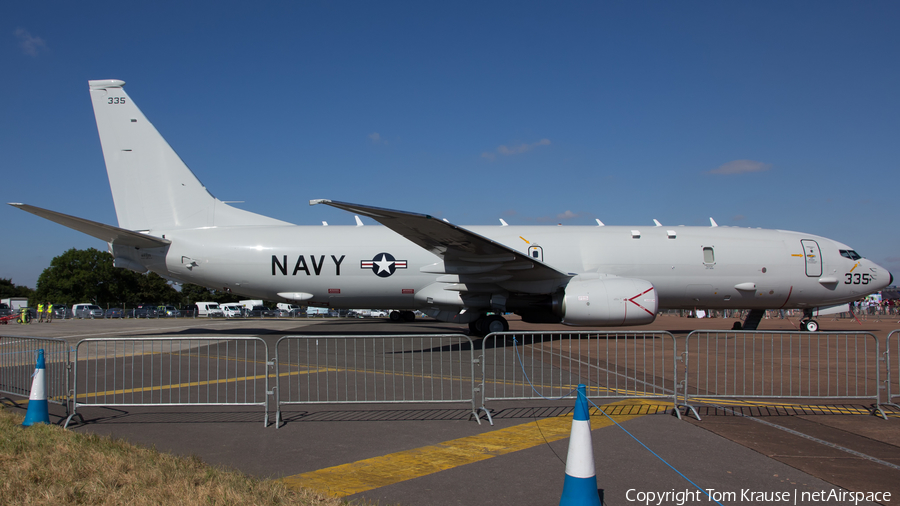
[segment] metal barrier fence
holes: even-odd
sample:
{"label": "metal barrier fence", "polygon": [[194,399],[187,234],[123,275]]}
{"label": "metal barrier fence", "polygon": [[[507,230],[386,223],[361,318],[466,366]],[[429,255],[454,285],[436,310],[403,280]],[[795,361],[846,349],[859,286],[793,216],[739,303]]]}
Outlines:
{"label": "metal barrier fence", "polygon": [[490,412],[486,406],[487,401],[574,398],[577,384],[586,384],[589,398],[618,399],[631,398],[664,399],[672,402],[674,409],[677,399],[676,362],[678,358],[674,336],[666,331],[652,332],[599,332],[581,331],[560,333],[532,332],[508,332],[491,334],[482,341],[480,360],[482,368],[481,392],[481,408],[491,421]]}
{"label": "metal barrier fence", "polygon": [[472,340],[465,335],[449,334],[430,335],[338,336],[286,336],[278,340],[276,347],[276,428],[282,423],[281,406],[286,404],[343,403],[431,403],[438,402],[471,403],[472,414],[479,423],[474,396],[475,385]]}
{"label": "metal barrier fence", "polygon": [[871,399],[878,411],[880,386],[879,345],[877,337],[871,333],[715,331],[693,331],[687,336],[684,353],[684,406],[690,407],[690,398],[702,399],[711,398]]}
{"label": "metal barrier fence", "polygon": [[66,427],[76,415],[78,407],[151,406],[196,405],[203,406],[264,406],[264,426],[268,425],[269,366],[267,345],[262,339],[253,337],[200,337],[194,338],[142,337],[124,339],[120,338],[86,339],[79,341],[75,350],[73,406],[71,415],[65,420]]}
{"label": "metal barrier fence", "polygon": [[[900,394],[900,329],[891,332],[882,345],[872,333],[716,331],[702,330],[678,339],[668,332],[508,332],[488,335],[476,349],[468,336],[455,334],[363,336],[355,335],[286,336],[278,340],[272,362],[265,341],[256,337],[151,338],[101,338],[81,340],[72,353],[66,340],[0,335],[0,393],[28,397],[37,349],[44,348],[47,365],[48,401],[67,406],[66,427],[82,407],[149,406],[259,406],[265,408],[264,425],[268,425],[268,395],[275,395],[277,427],[283,422],[282,404],[469,403],[473,417],[480,423],[481,410],[492,424],[489,401],[574,398],[576,385],[587,384],[589,397],[603,399],[645,398],[672,402],[674,407],[692,410],[691,401],[726,398],[803,399],[869,399],[884,418],[883,405],[900,410],[895,400]],[[275,366],[275,388],[270,390],[269,366]],[[475,376],[475,364],[480,364],[480,378]]]}
{"label": "metal barrier fence", "polygon": [[893,401],[895,397],[900,397],[900,330],[894,330],[888,336],[885,343],[884,359],[886,372],[886,395],[884,404],[900,411],[900,405]]}
{"label": "metal barrier fence", "polygon": [[37,350],[43,349],[46,363],[46,372],[47,398],[48,402],[64,405],[68,414],[71,363],[69,343],[64,339],[28,337],[24,336],[0,336],[0,393],[29,397],[36,365]]}

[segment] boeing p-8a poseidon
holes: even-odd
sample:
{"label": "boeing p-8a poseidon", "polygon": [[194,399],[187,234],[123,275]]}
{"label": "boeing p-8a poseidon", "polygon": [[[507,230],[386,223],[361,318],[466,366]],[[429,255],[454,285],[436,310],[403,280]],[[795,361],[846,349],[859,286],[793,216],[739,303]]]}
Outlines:
{"label": "boeing p-8a poseidon", "polygon": [[558,322],[579,326],[643,325],[653,321],[659,309],[751,309],[743,328],[755,328],[764,309],[803,308],[803,329],[817,330],[812,310],[848,303],[891,284],[891,274],[845,245],[823,237],[796,232],[725,227],[495,226],[462,227],[425,215],[326,200],[311,200],[369,217],[385,226],[300,226],[234,208],[211,195],[126,94],[121,80],[99,80],[88,82],[118,220],[118,228],[19,203],[14,206],[106,241],[116,266],[257,298],[336,308],[396,309],[392,316],[409,320],[417,309],[441,321],[468,324],[477,335],[509,329],[502,312],[518,313],[525,322]]}

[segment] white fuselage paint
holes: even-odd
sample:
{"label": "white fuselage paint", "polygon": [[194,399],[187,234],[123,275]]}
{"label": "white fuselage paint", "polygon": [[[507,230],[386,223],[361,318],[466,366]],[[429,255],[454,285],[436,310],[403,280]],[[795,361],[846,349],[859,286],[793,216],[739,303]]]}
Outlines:
{"label": "white fuselage paint", "polygon": [[[652,283],[658,292],[660,308],[681,309],[695,308],[740,309],[805,308],[847,303],[888,285],[890,273],[867,259],[852,260],[841,256],[840,251],[852,249],[827,238],[795,232],[725,227],[645,227],[637,239],[633,227],[474,226],[465,228],[527,254],[529,246],[541,246],[543,262],[559,270],[575,274],[596,273],[644,279]],[[163,276],[267,300],[286,300],[277,293],[307,293],[313,296],[302,303],[340,308],[374,308],[415,309],[430,306],[415,295],[438,282],[439,274],[420,272],[422,268],[441,262],[439,258],[383,226],[352,227],[260,226],[150,231],[172,241],[162,263],[162,250],[143,251],[141,262]],[[373,262],[382,253],[389,253],[397,261],[406,261],[406,268],[398,268],[388,277],[378,277],[365,262]],[[819,256],[805,254],[802,239],[818,246]]]}

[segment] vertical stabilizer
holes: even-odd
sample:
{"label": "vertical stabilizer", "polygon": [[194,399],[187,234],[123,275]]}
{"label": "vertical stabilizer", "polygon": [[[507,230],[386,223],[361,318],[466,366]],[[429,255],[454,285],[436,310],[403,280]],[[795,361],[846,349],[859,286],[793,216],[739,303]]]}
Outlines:
{"label": "vertical stabilizer", "polygon": [[131,230],[142,230],[251,225],[282,225],[287,223],[231,207],[212,196],[142,113],[123,89],[124,81],[118,80],[89,80],[90,93],[117,215],[119,227]]}

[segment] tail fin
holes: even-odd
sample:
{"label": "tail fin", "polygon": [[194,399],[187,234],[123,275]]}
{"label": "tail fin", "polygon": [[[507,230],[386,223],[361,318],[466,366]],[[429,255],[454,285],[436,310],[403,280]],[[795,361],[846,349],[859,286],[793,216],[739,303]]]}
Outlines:
{"label": "tail fin", "polygon": [[124,81],[118,80],[89,80],[90,93],[120,228],[143,231],[164,228],[186,228],[253,225],[284,225],[288,223],[231,207],[212,196],[142,113],[123,89]]}

